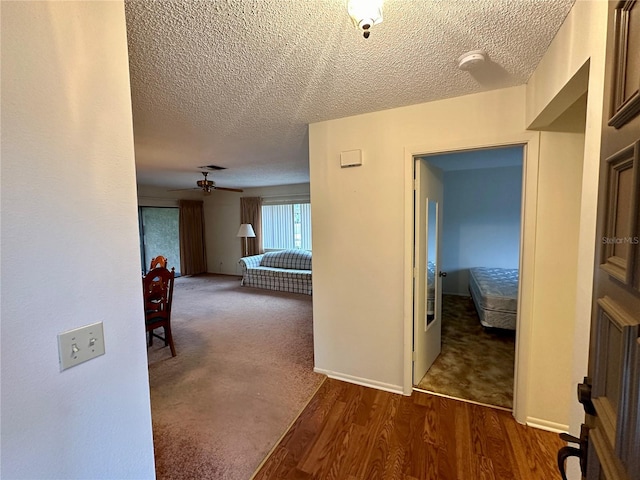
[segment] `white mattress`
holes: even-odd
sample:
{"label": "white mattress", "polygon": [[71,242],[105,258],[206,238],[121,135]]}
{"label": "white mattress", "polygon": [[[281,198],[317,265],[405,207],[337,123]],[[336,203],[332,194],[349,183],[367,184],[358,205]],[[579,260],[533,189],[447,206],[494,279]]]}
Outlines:
{"label": "white mattress", "polygon": [[519,275],[518,269],[511,269],[478,267],[470,269],[469,282],[469,289],[479,315],[482,325],[489,327],[503,328],[515,330],[516,326],[517,306]]}

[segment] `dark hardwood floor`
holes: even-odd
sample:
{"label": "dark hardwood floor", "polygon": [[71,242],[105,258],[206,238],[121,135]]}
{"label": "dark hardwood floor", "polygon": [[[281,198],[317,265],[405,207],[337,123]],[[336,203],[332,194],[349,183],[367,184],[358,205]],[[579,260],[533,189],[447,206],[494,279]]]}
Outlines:
{"label": "dark hardwood floor", "polygon": [[446,398],[417,392],[410,397],[380,391],[331,379],[327,379],[254,477],[255,480],[278,479],[303,480],[307,479],[366,480],[380,479],[497,480],[560,479],[555,462],[556,452],[564,443],[554,434],[518,424],[510,413]]}

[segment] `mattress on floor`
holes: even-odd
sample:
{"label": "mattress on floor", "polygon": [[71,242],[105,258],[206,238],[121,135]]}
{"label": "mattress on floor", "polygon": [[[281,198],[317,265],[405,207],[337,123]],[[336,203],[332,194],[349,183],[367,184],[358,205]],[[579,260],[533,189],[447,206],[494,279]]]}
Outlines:
{"label": "mattress on floor", "polygon": [[518,285],[519,277],[518,269],[512,269],[480,267],[470,269],[469,282],[469,289],[483,326],[515,330],[516,326]]}

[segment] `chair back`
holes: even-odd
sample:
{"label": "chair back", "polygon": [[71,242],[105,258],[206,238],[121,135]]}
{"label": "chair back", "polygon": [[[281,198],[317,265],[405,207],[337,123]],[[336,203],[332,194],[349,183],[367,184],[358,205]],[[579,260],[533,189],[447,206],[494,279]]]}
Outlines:
{"label": "chair back", "polygon": [[159,255],[152,259],[150,263],[150,269],[153,269],[158,267],[167,268],[167,258],[161,255]]}
{"label": "chair back", "polygon": [[[149,338],[149,346],[152,346],[153,338],[156,337],[164,341],[166,345],[170,346],[172,356],[176,357],[176,352],[171,331],[171,312],[173,289],[175,277],[175,272],[173,268],[170,271],[163,267],[158,267],[149,271],[143,278],[143,292],[146,330]],[[154,330],[161,327],[164,329],[164,337],[158,335]]]}
{"label": "chair back", "polygon": [[158,267],[149,271],[143,278],[143,290],[145,313],[147,323],[164,319],[170,319],[175,271],[173,267],[170,271],[163,267]]}

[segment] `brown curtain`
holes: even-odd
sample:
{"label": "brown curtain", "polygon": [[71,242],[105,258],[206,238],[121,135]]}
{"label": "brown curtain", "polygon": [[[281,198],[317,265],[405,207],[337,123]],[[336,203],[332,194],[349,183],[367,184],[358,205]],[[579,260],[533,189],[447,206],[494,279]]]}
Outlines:
{"label": "brown curtain", "polygon": [[[262,199],[259,197],[243,197],[240,199],[241,203],[241,214],[240,223],[247,223],[251,224],[256,235],[256,238],[248,238],[248,255],[256,255],[262,253],[262,226],[261,213]],[[244,253],[244,239],[242,239],[242,250]]]}
{"label": "brown curtain", "polygon": [[207,269],[204,222],[203,201],[180,200],[179,205],[180,209],[179,222],[180,248],[181,274],[185,275],[189,275],[201,273],[206,273]]}

